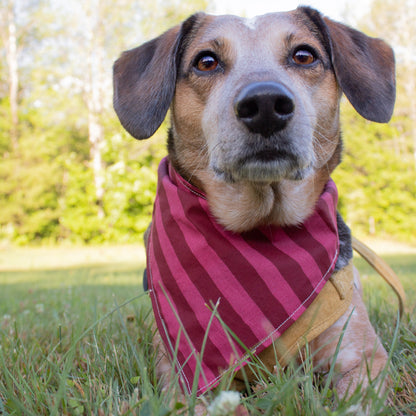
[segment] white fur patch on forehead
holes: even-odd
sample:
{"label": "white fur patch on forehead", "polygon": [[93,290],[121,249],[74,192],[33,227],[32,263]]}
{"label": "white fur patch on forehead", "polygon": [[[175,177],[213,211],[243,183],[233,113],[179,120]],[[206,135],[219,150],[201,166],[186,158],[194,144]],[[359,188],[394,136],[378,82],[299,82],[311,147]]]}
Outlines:
{"label": "white fur patch on forehead", "polygon": [[278,19],[280,23],[285,22],[290,22],[292,19],[293,12],[273,12],[262,15],[258,15],[253,17],[247,18],[241,18],[243,25],[251,30],[255,30],[260,28],[263,26],[263,22],[266,24],[270,24]]}
{"label": "white fur patch on forehead", "polygon": [[252,30],[254,30],[256,27],[257,23],[259,19],[257,18],[260,16],[254,16],[256,17],[246,18],[243,21],[243,22],[245,26]]}

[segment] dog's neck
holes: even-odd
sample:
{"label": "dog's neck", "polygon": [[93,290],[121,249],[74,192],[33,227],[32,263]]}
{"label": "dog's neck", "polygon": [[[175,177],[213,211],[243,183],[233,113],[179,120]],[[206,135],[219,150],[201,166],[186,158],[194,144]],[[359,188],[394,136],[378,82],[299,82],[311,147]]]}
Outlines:
{"label": "dog's neck", "polygon": [[316,203],[336,164],[330,168],[326,165],[311,176],[300,181],[284,180],[267,184],[262,184],[246,182],[225,182],[219,179],[207,168],[196,167],[192,171],[192,176],[188,171],[183,169],[176,158],[170,155],[170,159],[176,171],[190,183],[202,191],[207,197],[212,213],[220,224],[230,231],[237,232],[248,231],[259,226],[270,225],[286,226],[302,224],[313,211]]}
{"label": "dog's neck", "polygon": [[322,173],[300,181],[283,180],[275,183],[261,185],[247,182],[235,183],[227,183],[217,180],[207,180],[203,177],[205,173],[201,172],[202,180],[205,185],[203,189],[208,199],[212,213],[225,228],[235,232],[243,232],[264,225],[272,224],[282,226],[298,225],[304,222],[312,213],[325,185],[329,178],[329,174]]}

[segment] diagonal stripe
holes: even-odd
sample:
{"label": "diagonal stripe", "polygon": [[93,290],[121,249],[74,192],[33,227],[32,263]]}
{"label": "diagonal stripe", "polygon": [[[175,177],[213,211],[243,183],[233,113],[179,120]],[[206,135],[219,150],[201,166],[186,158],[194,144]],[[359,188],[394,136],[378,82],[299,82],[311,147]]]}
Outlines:
{"label": "diagonal stripe", "polygon": [[[170,273],[169,267],[163,254],[159,252],[157,263],[150,267],[148,266],[151,290],[150,294],[154,310],[156,322],[163,340],[173,358],[174,349],[177,341],[177,334],[180,333],[180,323],[176,320],[171,318],[174,314],[169,310],[171,307],[159,287],[160,281],[154,278],[154,275]],[[184,342],[184,334],[180,340],[180,347],[177,351],[176,359],[181,363],[185,362],[187,357],[192,354],[192,350],[188,343]],[[149,242],[151,249],[160,250],[159,240],[156,233],[152,231]],[[188,379],[192,380],[192,370],[186,366],[183,370]],[[185,314],[185,320],[181,319],[184,326],[189,324],[186,319]],[[148,256],[155,256],[153,251],[149,250]],[[188,317],[192,317],[191,313]]]}
{"label": "diagonal stripe", "polygon": [[[211,218],[206,215],[200,216],[201,209],[196,210],[194,204],[184,193],[180,193],[179,196],[188,220],[197,228],[200,234],[204,236],[209,246],[213,249],[229,270],[232,275],[238,280],[244,282],[244,287],[247,293],[249,293],[252,300],[262,312],[265,317],[271,317],[275,315],[287,318],[289,314],[281,304],[279,300],[272,295],[268,287],[259,274],[259,273],[235,247],[231,244],[224,233],[219,233],[213,232],[215,229]],[[236,321],[230,317],[223,311],[221,315],[227,324],[232,326],[237,333],[241,332],[234,328]],[[233,235],[234,238],[242,238],[238,235]],[[255,344],[259,339],[253,339]],[[213,267],[212,273],[216,273]],[[244,307],[240,302],[240,308]],[[228,289],[232,290],[232,286]],[[278,273],[276,268],[275,273]]]}
{"label": "diagonal stripe", "polygon": [[[164,276],[173,276],[169,268],[169,263],[173,259],[167,260],[165,259],[157,230],[158,227],[152,227],[152,239],[155,250],[158,254],[158,263],[161,262],[160,271],[160,278],[167,292],[175,302],[177,308],[177,312],[183,325],[187,332],[192,334],[192,341],[196,350],[201,351],[206,328],[206,322],[201,323],[197,320],[197,316],[196,312],[186,299],[192,299],[192,296],[184,296],[184,292],[178,285],[176,279],[164,279]],[[211,338],[208,338],[205,350],[208,357],[216,357],[222,366],[226,366],[228,362],[222,355],[220,350],[212,342]],[[162,292],[159,298],[159,304],[165,303],[164,307],[165,311],[165,319],[171,318],[171,323],[175,328],[179,328],[179,323],[175,323],[176,319],[170,311],[171,307],[164,299],[164,295]],[[179,247],[183,255],[185,247],[183,244],[179,245],[172,244],[172,248]],[[170,334],[172,340],[176,339],[177,331]],[[176,230],[176,237],[180,236],[180,230]],[[181,278],[181,280],[185,277],[185,273]],[[193,281],[188,277],[189,282]],[[208,310],[208,320],[210,315]],[[188,353],[192,353],[189,349]],[[220,356],[222,360],[219,360]]]}
{"label": "diagonal stripe", "polygon": [[[286,245],[294,245],[292,238],[288,237],[281,228],[274,230],[274,234],[279,233],[274,239],[275,244],[260,230],[255,230],[249,233],[249,243],[271,261],[280,272],[285,280],[290,284],[293,291],[301,302],[310,294],[313,289],[313,286],[299,263],[291,256],[286,253],[282,248]],[[302,286],[295,283],[299,281],[302,281]]]}
{"label": "diagonal stripe", "polygon": [[[252,331],[252,330],[241,318],[229,303],[200,262],[193,254],[184,236],[182,231],[177,222],[173,221],[168,224],[164,222],[164,227],[168,237],[177,257],[181,264],[188,272],[186,276],[190,284],[194,286],[207,302],[211,300],[214,304],[220,297],[221,299],[219,310],[221,317],[227,317],[227,324],[232,325],[238,322],[240,330],[238,332],[244,334],[246,341],[251,344],[255,344],[259,338]],[[212,343],[212,339],[216,339],[217,343],[222,343],[223,348],[229,349],[229,342],[225,334],[221,338],[217,335],[224,333],[219,323],[214,322],[212,330],[214,335],[208,339],[204,355],[204,360],[215,368],[225,368],[229,366],[229,356],[226,360],[216,346]],[[169,221],[167,211],[171,208],[166,197],[165,189],[161,188],[159,193],[160,203],[160,209],[164,214],[161,221]],[[200,328],[195,328],[192,332],[195,343],[195,347],[200,350],[205,331],[200,332]],[[205,322],[207,322],[211,316],[209,310],[201,311],[201,305],[192,309],[192,313],[199,313],[199,316],[205,316]],[[162,281],[164,281],[164,274],[161,274]],[[182,301],[176,301],[180,306]],[[188,296],[187,299],[193,299]]]}

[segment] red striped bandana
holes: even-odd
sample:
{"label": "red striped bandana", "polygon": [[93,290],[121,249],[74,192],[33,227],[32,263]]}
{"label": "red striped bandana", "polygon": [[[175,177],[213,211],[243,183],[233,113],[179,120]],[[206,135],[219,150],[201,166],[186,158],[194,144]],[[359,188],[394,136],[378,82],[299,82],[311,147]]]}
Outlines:
{"label": "red striped bandana", "polygon": [[[298,319],[319,293],[334,269],[338,253],[338,241],[336,216],[337,188],[331,179],[317,203],[315,212],[300,227],[262,227],[246,233],[236,234],[225,230],[212,216],[205,196],[177,173],[165,158],[159,166],[158,186],[148,247],[147,266],[148,270],[150,294],[158,328],[168,350],[172,355],[186,390],[191,391],[194,377],[198,376],[198,394],[218,384],[222,371],[234,365],[236,370],[248,362],[247,349],[259,353],[267,347]],[[229,327],[234,335],[224,328]]]}

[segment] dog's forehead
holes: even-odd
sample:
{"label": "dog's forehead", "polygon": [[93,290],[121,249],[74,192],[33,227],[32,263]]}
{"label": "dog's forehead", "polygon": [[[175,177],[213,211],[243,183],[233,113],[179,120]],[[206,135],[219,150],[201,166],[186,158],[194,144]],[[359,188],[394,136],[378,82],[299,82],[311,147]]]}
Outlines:
{"label": "dog's forehead", "polygon": [[297,10],[289,12],[279,12],[256,16],[251,18],[247,18],[231,15],[214,16],[210,15],[206,16],[194,39],[197,42],[207,42],[211,40],[223,37],[229,39],[233,39],[246,42],[259,42],[269,37],[271,33],[276,37],[280,36],[285,37],[294,35],[303,36],[310,36],[312,32],[311,28],[306,24],[306,20],[303,15]]}

